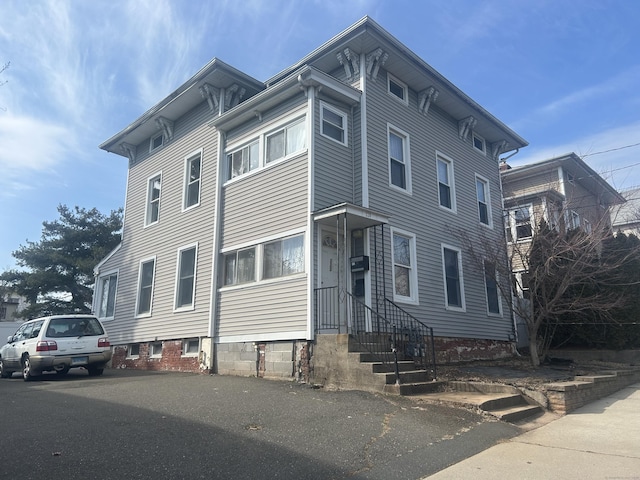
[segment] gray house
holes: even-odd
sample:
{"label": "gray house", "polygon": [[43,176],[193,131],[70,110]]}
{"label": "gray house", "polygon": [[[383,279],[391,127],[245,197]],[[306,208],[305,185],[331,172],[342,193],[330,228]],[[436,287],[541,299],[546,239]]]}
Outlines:
{"label": "gray house", "polygon": [[99,147],[128,159],[129,167],[122,243],[96,267],[95,313],[104,321],[110,335],[116,367],[205,371],[227,374],[288,377],[305,376],[341,384],[341,378],[331,378],[332,363],[360,340],[371,353],[387,356],[389,339],[411,355],[429,356],[431,361],[452,361],[510,355],[514,348],[514,327],[507,304],[485,274],[472,265],[455,233],[462,228],[472,236],[503,236],[499,156],[528,144],[367,16],[267,82],[258,81],[215,58],[186,83]]}

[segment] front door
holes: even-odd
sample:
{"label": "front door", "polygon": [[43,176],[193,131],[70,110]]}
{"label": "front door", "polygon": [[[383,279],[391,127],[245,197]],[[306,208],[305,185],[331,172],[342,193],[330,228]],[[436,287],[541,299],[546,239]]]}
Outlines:
{"label": "front door", "polygon": [[336,231],[321,230],[321,237],[320,262],[320,287],[318,299],[318,322],[321,329],[340,328],[338,315],[339,311],[338,305],[340,274],[341,268],[338,255],[338,237]]}

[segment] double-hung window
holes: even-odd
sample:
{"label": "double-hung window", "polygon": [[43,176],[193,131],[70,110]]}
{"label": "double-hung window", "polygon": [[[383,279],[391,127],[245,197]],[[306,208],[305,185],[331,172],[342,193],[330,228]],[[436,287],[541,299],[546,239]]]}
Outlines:
{"label": "double-hung window", "polygon": [[249,172],[260,167],[259,145],[259,141],[255,141],[227,155],[227,164],[228,180]]}
{"label": "double-hung window", "polygon": [[438,185],[439,203],[441,207],[455,211],[456,207],[455,202],[454,179],[453,170],[453,162],[449,159],[439,154],[437,156],[437,173]]}
{"label": "double-hung window", "polygon": [[462,268],[460,259],[461,255],[461,251],[456,248],[442,245],[443,268],[445,288],[446,307],[454,309],[465,309],[464,290],[462,276]]}
{"label": "double-hung window", "polygon": [[158,222],[159,220],[160,205],[161,185],[161,174],[157,174],[148,180],[147,191],[147,197],[146,212],[145,225],[147,226]]}
{"label": "double-hung window", "polygon": [[568,212],[568,225],[570,230],[577,229],[580,227],[581,223],[579,214],[575,211],[572,210]]}
{"label": "double-hung window", "polygon": [[499,294],[497,272],[495,266],[495,264],[486,260],[484,262],[484,268],[485,286],[487,301],[487,307],[489,314],[500,315],[501,313],[501,303]]}
{"label": "double-hung window", "polygon": [[476,188],[479,220],[481,224],[491,226],[491,210],[490,205],[489,184],[487,180],[476,175]]}
{"label": "double-hung window", "polygon": [[532,238],[533,232],[531,213],[531,205],[526,205],[521,207],[511,209],[507,212],[506,219],[506,227],[505,225],[507,239],[509,242],[525,240]]}
{"label": "double-hung window", "polygon": [[152,305],[153,290],[155,267],[155,257],[147,260],[143,260],[140,264],[139,270],[138,289],[136,311],[136,315],[145,315],[151,313]]}
{"label": "double-hung window", "polygon": [[256,255],[256,248],[252,247],[228,253],[224,255],[223,285],[233,285],[246,283],[255,281],[256,267],[255,269]]}
{"label": "double-hung window", "polygon": [[321,131],[322,135],[330,138],[346,146],[347,144],[347,137],[346,133],[347,129],[347,115],[339,110],[329,106],[323,102],[321,102]]}
{"label": "double-hung window", "polygon": [[176,281],[175,308],[180,309],[188,308],[194,306],[194,301],[197,258],[197,245],[193,245],[179,250],[178,254],[177,277]]}
{"label": "double-hung window", "polygon": [[304,149],[306,145],[306,125],[304,120],[299,120],[289,125],[266,136],[266,163],[269,163]]}
{"label": "double-hung window", "polygon": [[391,186],[405,191],[411,193],[411,177],[410,164],[409,141],[408,135],[395,128],[389,127],[388,132],[389,177],[389,181]]}
{"label": "double-hung window", "polygon": [[201,151],[185,159],[185,174],[184,197],[184,210],[197,205],[200,203],[201,180],[201,170],[202,156]]}
{"label": "double-hung window", "polygon": [[115,317],[114,316],[116,296],[117,280],[118,276],[117,271],[100,277],[98,281],[98,302],[97,309],[98,317],[102,319]]}
{"label": "double-hung window", "polygon": [[414,235],[392,229],[392,253],[393,269],[394,299],[400,301],[417,303],[418,299],[417,274],[416,268],[415,239]]}
{"label": "double-hung window", "polygon": [[298,235],[271,242],[264,244],[263,249],[263,278],[268,279],[291,275],[297,273],[304,272],[304,235]]}

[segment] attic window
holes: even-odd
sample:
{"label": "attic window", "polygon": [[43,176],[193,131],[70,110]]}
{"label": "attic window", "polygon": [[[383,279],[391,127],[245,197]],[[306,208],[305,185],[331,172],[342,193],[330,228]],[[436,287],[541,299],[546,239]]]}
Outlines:
{"label": "attic window", "polygon": [[407,85],[397,79],[391,75],[387,73],[388,83],[388,93],[393,96],[394,96],[404,103],[408,105],[408,90]]}
{"label": "attic window", "polygon": [[473,135],[473,147],[484,154],[486,154],[486,146],[484,138],[483,138],[474,132]]}
{"label": "attic window", "polygon": [[150,138],[150,152],[152,152],[157,149],[161,147],[164,143],[164,135],[162,132]]}
{"label": "attic window", "polygon": [[573,174],[569,173],[567,173],[567,179],[569,183],[574,184],[575,184],[575,178]]}

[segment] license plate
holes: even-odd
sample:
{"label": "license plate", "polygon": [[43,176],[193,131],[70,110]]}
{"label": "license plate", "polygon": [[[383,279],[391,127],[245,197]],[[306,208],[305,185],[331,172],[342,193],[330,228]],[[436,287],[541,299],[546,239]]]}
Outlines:
{"label": "license plate", "polygon": [[88,357],[84,356],[86,357],[75,357],[71,359],[71,365],[83,365],[87,364],[88,360]]}

